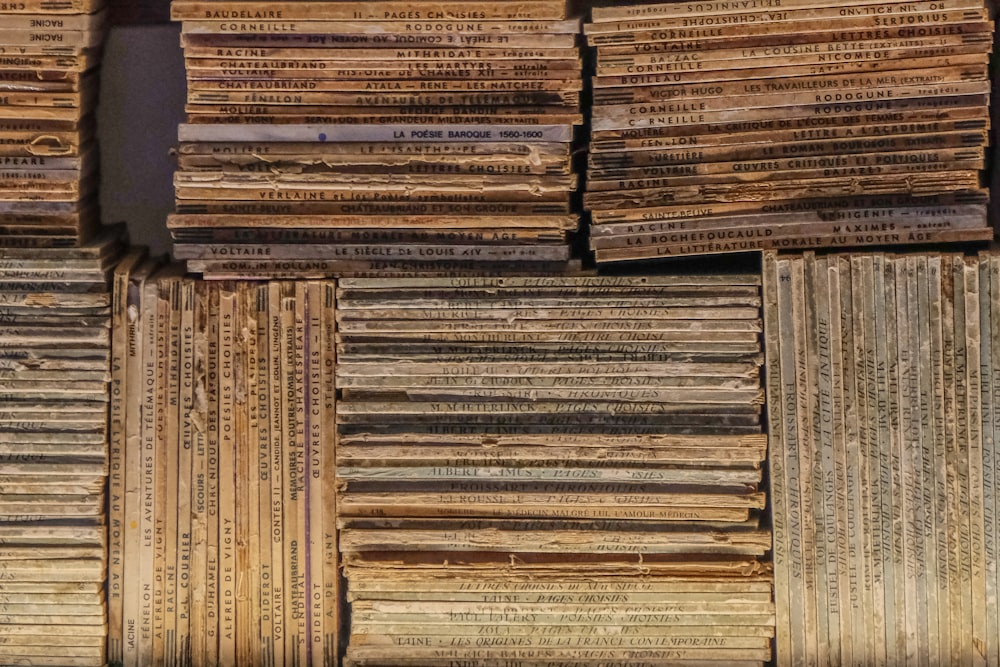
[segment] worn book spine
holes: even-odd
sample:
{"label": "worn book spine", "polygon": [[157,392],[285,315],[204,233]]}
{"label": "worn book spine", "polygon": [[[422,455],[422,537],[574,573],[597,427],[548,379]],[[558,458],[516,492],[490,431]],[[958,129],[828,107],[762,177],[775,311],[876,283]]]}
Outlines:
{"label": "worn book spine", "polygon": [[893,443],[890,430],[887,343],[887,329],[888,309],[885,302],[885,255],[875,254],[872,258],[872,321],[869,328],[875,353],[873,377],[875,387],[871,394],[878,444],[877,455],[872,463],[874,479],[878,482],[878,504],[875,510],[879,520],[881,547],[881,571],[883,590],[883,598],[874,602],[884,608],[883,621],[879,638],[882,648],[880,653],[886,664],[897,664],[895,637],[897,614],[896,602],[897,598],[894,556],[893,508],[895,504],[892,483],[892,459]]}
{"label": "worn book spine", "polygon": [[[982,501],[977,501],[971,485],[973,478],[982,481],[981,468],[974,467],[970,458],[972,446],[970,439],[970,402],[978,399],[978,388],[970,388],[967,364],[978,363],[978,350],[976,359],[971,359],[966,334],[966,308],[965,259],[958,255],[948,255],[942,270],[945,296],[951,303],[951,316],[945,318],[945,326],[951,325],[944,333],[946,364],[951,363],[954,401],[950,411],[953,416],[954,501],[958,531],[958,582],[962,591],[961,604],[965,627],[961,629],[959,652],[967,664],[983,664],[978,650],[976,601],[985,600],[984,595],[976,593],[975,562],[981,557],[982,541],[981,523]],[[981,582],[978,590],[985,589],[985,582]],[[981,297],[981,292],[975,296],[977,300]],[[951,350],[948,354],[949,339]],[[980,526],[975,528],[978,519]]]}
{"label": "worn book spine", "polygon": [[152,664],[153,629],[154,530],[155,503],[156,435],[157,387],[157,358],[159,353],[157,329],[158,321],[158,283],[150,279],[143,285],[141,317],[142,321],[142,369],[143,393],[141,435],[142,458],[141,479],[140,545],[139,560],[140,609],[138,647],[138,664],[143,665]]}
{"label": "worn book spine", "polygon": [[256,479],[258,513],[254,517],[257,523],[250,528],[258,532],[258,556],[260,560],[260,579],[259,594],[260,620],[259,635],[261,663],[264,667],[275,667],[273,630],[274,622],[273,593],[274,578],[271,551],[271,508],[270,440],[271,398],[269,333],[268,287],[266,283],[255,285],[251,295],[255,325],[253,332],[256,339],[257,355],[257,394],[253,398],[256,402],[257,430],[254,442],[256,457],[252,472]]}
{"label": "worn book spine", "polygon": [[846,376],[843,356],[845,335],[843,330],[841,310],[842,304],[839,259],[831,256],[827,260],[826,277],[830,323],[831,387],[833,406],[832,417],[832,455],[834,469],[835,541],[834,554],[836,558],[835,569],[838,594],[838,607],[835,615],[839,618],[839,627],[831,632],[838,632],[840,661],[844,664],[850,664],[853,657],[853,638],[854,632],[851,582],[849,558],[852,533],[848,519],[850,511],[850,499],[847,488],[846,414],[845,391]]}
{"label": "worn book spine", "polygon": [[323,347],[322,372],[324,453],[322,475],[323,517],[323,566],[324,580],[323,603],[324,625],[324,667],[335,667],[340,655],[339,640],[342,620],[339,613],[341,594],[337,526],[338,495],[336,480],[337,458],[339,454],[338,431],[336,425],[336,337],[337,333],[336,290],[333,281],[321,282],[322,328],[321,343]]}
{"label": "worn book spine", "polygon": [[207,612],[205,639],[205,653],[208,664],[219,663],[220,637],[220,474],[220,423],[219,414],[221,361],[219,344],[220,326],[220,286],[216,284],[206,284],[207,313],[206,345],[207,431],[207,462],[206,505],[207,522],[206,583],[205,605]]}
{"label": "worn book spine", "polygon": [[287,630],[287,593],[289,589],[285,571],[287,566],[284,548],[287,529],[284,520],[284,491],[286,482],[284,473],[286,404],[284,400],[286,383],[285,362],[282,354],[284,334],[282,323],[282,293],[281,284],[272,280],[268,285],[268,318],[271,396],[270,419],[270,463],[271,487],[269,526],[273,573],[272,581],[273,645],[275,664],[285,664],[286,656],[285,642]]}
{"label": "worn book spine", "polygon": [[208,429],[207,345],[208,289],[204,281],[193,281],[194,297],[192,356],[193,370],[192,402],[190,416],[192,431],[191,453],[192,461],[191,484],[191,551],[190,562],[189,665],[205,664],[207,624],[207,537],[208,525],[207,502],[208,450]]}
{"label": "worn book spine", "polygon": [[822,416],[819,409],[821,383],[818,354],[819,320],[819,305],[817,297],[816,258],[813,253],[805,253],[795,268],[801,273],[803,304],[803,317],[800,374],[805,390],[804,414],[808,415],[807,435],[809,444],[803,463],[808,475],[803,481],[807,501],[804,508],[809,535],[804,547],[810,554],[812,578],[815,593],[811,601],[816,627],[816,656],[830,655],[830,633],[827,609],[829,595],[827,582],[825,540],[822,528],[825,514],[823,505],[824,495],[824,482],[822,474]]}
{"label": "worn book spine", "polygon": [[861,518],[860,545],[863,561],[862,611],[866,630],[865,637],[865,648],[866,660],[873,664],[878,662],[878,618],[881,613],[881,596],[877,593],[880,577],[875,555],[882,547],[877,538],[878,518],[874,511],[876,491],[871,466],[877,446],[871,427],[874,417],[872,413],[871,394],[872,384],[869,377],[874,371],[872,358],[873,352],[868,327],[872,310],[867,307],[871,298],[870,255],[855,255],[850,258],[853,302],[854,306],[853,333],[856,352],[856,364],[853,375],[858,416],[859,484],[861,495]]}
{"label": "worn book spine", "polygon": [[961,619],[953,605],[955,601],[951,585],[951,561],[952,525],[948,520],[949,481],[948,476],[948,440],[945,409],[945,357],[943,347],[944,305],[942,279],[942,256],[934,254],[928,257],[927,274],[930,336],[931,348],[930,381],[932,445],[935,456],[933,460],[933,486],[932,493],[936,532],[935,546],[937,563],[937,588],[939,602],[938,623],[941,629],[941,659],[958,654],[956,640],[956,622]]}
{"label": "worn book spine", "polygon": [[779,277],[777,269],[777,256],[775,252],[764,252],[762,258],[762,291],[764,338],[764,349],[766,361],[765,379],[766,385],[768,422],[771,426],[768,439],[771,518],[774,545],[772,554],[776,621],[775,626],[775,647],[777,663],[782,665],[791,664],[790,572],[789,563],[790,536],[788,527],[786,458],[781,377],[781,365],[778,301]]}
{"label": "worn book spine", "polygon": [[800,462],[799,458],[800,438],[797,415],[795,360],[794,352],[793,281],[790,260],[779,258],[777,264],[778,308],[777,306],[781,379],[781,403],[783,412],[782,433],[784,439],[786,506],[788,516],[789,606],[791,659],[793,664],[806,664],[807,658],[806,634],[813,629],[805,627],[804,606],[809,598],[803,583],[802,516],[802,497],[799,479]]}
{"label": "worn book spine", "polygon": [[906,591],[904,506],[901,500],[904,494],[902,461],[905,454],[905,445],[901,433],[901,402],[899,358],[899,349],[902,343],[897,326],[899,307],[897,301],[895,260],[887,257],[883,263],[883,287],[882,301],[885,306],[885,325],[886,339],[885,362],[887,370],[888,414],[889,440],[891,444],[889,454],[891,490],[892,562],[895,618],[890,628],[888,656],[895,664],[904,659],[906,654]]}
{"label": "worn book spine", "polygon": [[811,322],[807,313],[811,306],[811,284],[808,288],[803,261],[791,260],[790,265],[793,330],[792,342],[795,358],[793,371],[795,380],[796,426],[799,440],[798,455],[798,485],[800,498],[802,562],[802,580],[806,595],[803,601],[803,622],[807,630],[805,648],[805,665],[817,665],[821,649],[826,650],[827,634],[825,628],[821,629],[821,624],[826,620],[818,616],[819,594],[817,588],[817,567],[815,545],[814,491],[813,482],[813,457],[815,444],[812,428],[813,415],[808,401],[813,384],[810,372],[811,352],[808,343]]}
{"label": "worn book spine", "polygon": [[139,663],[141,604],[143,581],[140,572],[142,533],[143,479],[144,454],[142,425],[145,407],[146,386],[144,372],[144,346],[146,339],[146,311],[143,307],[144,288],[143,280],[150,272],[151,261],[143,265],[142,271],[130,276],[125,297],[123,329],[126,335],[125,387],[132,387],[126,394],[125,433],[125,454],[124,543],[123,582],[133,582],[123,588],[123,631],[122,664],[126,667],[137,667]]}
{"label": "worn book spine", "polygon": [[[167,404],[169,395],[170,319],[170,287],[173,276],[172,271],[165,271],[158,281],[155,301],[156,329],[155,353],[153,360],[155,379],[155,412],[153,418],[154,433],[152,439],[152,445],[154,450],[152,523],[153,527],[152,546],[153,557],[152,574],[152,621],[151,664],[157,667],[165,664],[166,551],[168,484],[168,449],[171,445],[167,430]],[[175,514],[172,508],[170,514]]]}
{"label": "worn book spine", "polygon": [[[950,643],[948,650],[950,655],[964,657],[971,663],[972,629],[970,590],[962,582],[962,565],[967,556],[967,531],[963,550],[962,523],[966,523],[960,499],[959,469],[958,458],[956,400],[954,326],[955,300],[952,270],[955,255],[942,255],[936,265],[937,279],[941,294],[940,350],[941,358],[941,414],[940,425],[944,456],[944,499],[943,510],[947,527],[945,546],[947,550],[947,569],[948,605],[950,617]],[[969,603],[963,605],[963,596]]]}
{"label": "worn book spine", "polygon": [[966,349],[965,380],[969,398],[967,403],[968,417],[969,497],[970,552],[972,559],[972,591],[979,591],[973,596],[972,619],[973,642],[987,646],[995,629],[988,626],[988,613],[985,593],[989,576],[986,571],[985,528],[985,505],[988,495],[983,484],[984,453],[981,408],[979,397],[980,383],[981,325],[979,307],[979,272],[970,257],[961,266],[964,288]]}
{"label": "worn book spine", "polygon": [[[669,17],[693,17],[718,15],[721,22],[738,23],[741,15],[759,10],[757,5],[734,8],[724,0],[712,0],[708,2],[694,4],[662,3],[598,7],[593,10],[592,21],[598,24],[608,23],[618,27],[622,22],[635,23],[647,22]],[[823,9],[829,5],[828,0],[794,0],[780,4],[783,10]],[[877,5],[872,11],[878,11],[881,7],[891,6],[890,0],[879,0],[875,3],[862,0],[849,0],[843,4],[851,14],[854,5]],[[779,16],[772,20],[781,20]]]}
{"label": "worn book spine", "polygon": [[931,662],[940,659],[942,635],[938,617],[940,607],[937,580],[936,519],[933,500],[934,478],[933,462],[935,457],[933,449],[932,403],[930,385],[932,357],[930,327],[930,296],[928,288],[927,255],[915,256],[916,273],[915,288],[917,309],[913,320],[917,337],[916,390],[915,399],[921,455],[918,468],[920,513],[923,524],[922,546],[924,562],[923,585],[927,603],[925,624],[928,643],[928,654],[925,659]]}
{"label": "worn book spine", "polygon": [[[990,357],[985,367],[981,365],[978,379],[985,395],[986,391],[984,385],[989,384],[992,401],[988,412],[984,401],[978,415],[972,413],[969,417],[979,417],[982,426],[973,436],[978,448],[982,449],[984,461],[993,460],[993,480],[1000,479],[1000,468],[997,464],[996,453],[1000,437],[1000,412],[996,403],[1000,394],[1000,347],[997,343],[997,338],[1000,333],[1000,309],[997,305],[997,300],[1000,295],[1000,261],[994,253],[990,260],[988,281],[989,299],[986,307],[980,306],[980,324],[976,333],[981,355],[986,351],[986,328],[988,319],[990,331]],[[986,604],[990,631],[986,641],[989,648],[988,659],[1000,652],[1000,639],[997,635],[998,624],[992,617],[996,607],[996,597],[992,595],[990,578],[998,576],[998,562],[996,546],[986,543],[984,552],[987,577],[987,597]],[[986,527],[987,537],[992,536],[994,543],[998,532],[997,498],[994,489],[984,486],[984,509],[992,501],[994,510],[992,527]],[[977,284],[980,290],[985,290],[985,276],[978,276]],[[993,592],[999,587],[994,579],[992,586]],[[974,273],[971,267],[967,271]],[[991,436],[986,435],[991,430]],[[997,647],[996,653],[992,647]]]}
{"label": "worn book spine", "polygon": [[293,586],[290,597],[294,627],[294,653],[296,664],[307,666],[310,662],[311,650],[310,634],[308,623],[310,607],[308,603],[309,591],[309,532],[307,479],[308,447],[308,361],[306,356],[307,328],[307,283],[297,280],[292,290],[292,332],[289,341],[289,355],[286,362],[292,364],[290,391],[294,386],[294,434],[289,452],[288,462],[293,490],[292,497],[295,516],[294,522],[295,528],[291,543],[293,574]]}
{"label": "worn book spine", "polygon": [[235,667],[236,661],[237,604],[236,523],[236,435],[235,400],[238,378],[237,367],[240,361],[236,322],[237,316],[235,285],[224,282],[219,288],[219,334],[218,343],[219,365],[218,411],[219,437],[219,603],[219,667]]}
{"label": "worn book spine", "polygon": [[182,279],[179,284],[179,352],[177,370],[179,380],[178,411],[178,462],[177,487],[175,647],[173,653],[174,665],[190,665],[191,568],[192,492],[194,488],[192,463],[193,459],[194,427],[193,418],[194,392],[194,282],[188,279]]}
{"label": "worn book spine", "polygon": [[189,20],[262,22],[277,21],[307,21],[316,19],[358,21],[391,21],[395,20],[432,21],[471,21],[562,20],[566,18],[566,2],[546,0],[534,0],[512,3],[466,2],[435,2],[426,9],[416,9],[408,3],[379,0],[360,6],[330,6],[321,2],[293,2],[273,3],[251,2],[203,2],[199,0],[185,0],[171,4],[171,19],[177,21]]}
{"label": "worn book spine", "polygon": [[165,410],[165,427],[166,433],[164,459],[166,463],[164,521],[164,587],[163,600],[164,626],[163,661],[169,667],[176,665],[178,581],[179,558],[178,553],[178,533],[181,509],[179,486],[181,436],[180,392],[181,380],[180,365],[181,343],[182,277],[171,275],[166,283],[169,318],[166,365],[167,385],[166,402],[160,406],[161,411]]}
{"label": "worn book spine", "polygon": [[305,456],[305,493],[307,516],[307,534],[306,545],[308,549],[307,588],[307,626],[309,641],[310,664],[316,667],[324,667],[325,620],[323,598],[325,588],[323,551],[324,533],[324,515],[322,487],[325,455],[324,440],[322,363],[323,359],[322,322],[323,318],[322,297],[322,282],[312,281],[305,285],[306,308],[304,312],[305,336],[304,360],[306,365],[305,384],[306,451]]}
{"label": "worn book spine", "polygon": [[820,596],[821,613],[826,619],[830,660],[834,664],[841,663],[840,606],[840,580],[837,568],[837,517],[834,448],[834,415],[832,324],[830,301],[828,262],[826,257],[818,256],[807,263],[807,271],[811,268],[815,310],[815,385],[814,428],[817,440],[814,487],[821,514],[817,514],[817,549],[818,569],[825,584],[826,596]]}
{"label": "worn book spine", "polygon": [[108,510],[108,580],[107,585],[108,631],[107,657],[109,662],[120,664],[124,662],[124,587],[126,520],[126,478],[128,471],[126,422],[128,397],[127,372],[128,344],[128,291],[131,273],[144,258],[144,249],[136,249],[120,261],[114,272],[112,286],[112,334],[109,395]]}
{"label": "worn book spine", "polygon": [[261,577],[259,536],[257,525],[260,514],[259,500],[260,496],[257,472],[258,452],[258,435],[260,424],[257,399],[259,391],[258,383],[259,357],[260,352],[257,334],[256,286],[249,284],[239,284],[237,294],[237,334],[243,353],[242,362],[238,367],[244,379],[239,383],[236,401],[237,416],[241,416],[237,433],[241,439],[237,443],[237,489],[238,493],[237,530],[237,553],[239,576],[237,586],[237,615],[238,653],[251,664],[262,664],[260,629],[263,618],[260,602]]}

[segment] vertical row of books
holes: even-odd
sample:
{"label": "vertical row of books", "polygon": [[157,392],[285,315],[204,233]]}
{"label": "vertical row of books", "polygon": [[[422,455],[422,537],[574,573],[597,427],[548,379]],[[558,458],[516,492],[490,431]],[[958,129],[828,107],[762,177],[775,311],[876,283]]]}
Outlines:
{"label": "vertical row of books", "polygon": [[97,175],[94,133],[97,69],[104,32],[100,1],[29,1],[0,4],[0,663],[97,667],[106,663],[106,598],[107,534],[105,486],[108,474],[108,425],[110,357],[110,272],[123,248],[122,227],[100,228],[94,190]]}
{"label": "vertical row of books", "polygon": [[990,82],[987,67],[993,41],[993,21],[982,0],[927,2],[794,0],[780,4],[714,2],[611,5],[593,8],[593,20],[585,27],[588,43],[596,48],[590,151],[585,206],[591,212],[590,245],[599,263],[756,250],[988,241],[994,237],[986,219],[987,192],[979,180],[988,143]]}
{"label": "vertical row of books", "polygon": [[327,281],[269,282],[204,282],[184,276],[178,264],[161,267],[149,262],[119,271],[115,306],[117,357],[113,382],[127,397],[118,437],[124,439],[121,503],[112,506],[114,523],[124,525],[118,573],[125,585],[109,631],[123,643],[123,665],[335,665],[339,599],[334,515],[333,454],[323,437],[333,426],[334,388],[334,287]]}
{"label": "vertical row of books", "polygon": [[977,257],[949,254],[789,256],[767,253],[764,258],[765,321],[777,622],[779,664],[946,664],[957,665],[996,664],[1000,651],[996,603],[997,580],[996,444],[1000,439],[997,393],[1000,377],[1000,257],[986,252]]}
{"label": "vertical row of books", "polygon": [[175,176],[177,212],[168,219],[177,258],[187,260],[189,269],[213,278],[562,273],[576,266],[570,259],[570,237],[580,225],[569,200],[576,186],[571,149],[575,126],[582,124],[579,100],[582,83],[578,19],[569,19],[565,0],[418,2],[322,2],[275,5],[265,2],[173,0],[172,17],[180,21],[188,85],[187,122],[180,127],[179,170]]}
{"label": "vertical row of books", "polygon": [[772,538],[759,519],[766,502],[761,480],[767,441],[761,432],[760,283],[754,274],[628,278],[343,279],[338,283],[337,445],[338,523],[350,614],[344,665],[431,666],[449,664],[524,666],[583,664],[646,666],[699,664],[762,665],[770,660],[774,620],[768,552]]}

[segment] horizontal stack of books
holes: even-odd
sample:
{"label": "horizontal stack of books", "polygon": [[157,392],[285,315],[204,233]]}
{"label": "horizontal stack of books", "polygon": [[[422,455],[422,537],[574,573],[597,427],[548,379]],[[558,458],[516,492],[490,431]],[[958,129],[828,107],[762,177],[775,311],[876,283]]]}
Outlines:
{"label": "horizontal stack of books", "polygon": [[987,193],[979,181],[988,140],[990,84],[987,69],[992,43],[993,22],[982,0],[930,2],[795,0],[772,3],[740,3],[712,0],[698,3],[620,4],[595,8],[585,33],[597,56],[585,207],[592,213],[591,246],[599,263],[757,250],[984,241],[994,238],[986,218]]}
{"label": "horizontal stack of books", "polygon": [[570,259],[570,238],[580,223],[569,202],[577,180],[570,156],[575,127],[583,122],[578,103],[583,78],[577,40],[581,21],[568,18],[565,0],[438,2],[210,2],[174,0],[171,14],[180,21],[188,82],[187,123],[180,127],[179,171],[175,175],[177,213],[169,218],[176,258],[187,260],[189,269],[213,278],[562,273],[577,266]]}
{"label": "horizontal stack of books", "polygon": [[97,102],[98,74],[105,32],[105,11],[100,0],[25,1],[0,5],[0,188],[0,245],[30,247],[73,246],[88,240],[98,229],[100,222],[97,199],[98,157],[95,136],[95,110]]}
{"label": "horizontal stack of books", "polygon": [[105,484],[108,472],[108,420],[111,325],[110,273],[122,250],[121,227],[113,227],[86,244],[73,248],[0,248],[0,516],[0,664],[54,664],[98,667],[105,664],[107,535]]}
{"label": "horizontal stack of books", "polygon": [[728,660],[741,666],[768,662],[774,621],[767,553],[772,537],[758,522],[766,500],[760,482],[767,441],[761,433],[760,280],[755,276],[708,275],[635,278],[345,279],[338,284],[337,471],[340,542],[351,607],[346,665],[439,665],[446,661],[512,665],[557,664],[561,661],[662,666],[688,660]]}

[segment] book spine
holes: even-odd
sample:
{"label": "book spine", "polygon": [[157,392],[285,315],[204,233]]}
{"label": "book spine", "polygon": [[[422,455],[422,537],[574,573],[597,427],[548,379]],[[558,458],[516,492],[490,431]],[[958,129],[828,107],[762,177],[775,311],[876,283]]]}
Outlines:
{"label": "book spine", "polygon": [[337,534],[338,500],[336,481],[338,446],[338,433],[336,423],[336,384],[337,352],[336,289],[334,281],[325,281],[321,283],[322,331],[322,374],[323,466],[322,470],[323,542],[322,552],[324,576],[323,606],[324,622],[324,667],[336,667],[340,653],[339,639],[341,628],[340,607],[341,591]]}
{"label": "book spine", "polygon": [[790,571],[789,552],[791,547],[788,526],[787,496],[788,492],[784,428],[778,300],[779,281],[776,252],[764,252],[762,259],[762,273],[765,374],[769,430],[768,443],[768,468],[770,483],[771,519],[774,545],[772,556],[774,579],[774,595],[776,619],[775,638],[776,664],[781,665],[791,665]]}
{"label": "book spine", "polygon": [[220,371],[221,363],[219,342],[220,330],[220,284],[208,283],[206,287],[207,297],[206,366],[207,386],[207,457],[206,512],[207,516],[206,585],[205,605],[207,612],[205,639],[205,658],[208,665],[219,664],[220,638],[220,510],[220,414],[219,410],[220,392]]}
{"label": "book spine", "polygon": [[108,570],[107,593],[108,625],[107,658],[109,663],[118,665],[124,661],[123,643],[124,632],[123,617],[124,601],[123,597],[125,540],[125,502],[127,458],[125,422],[127,417],[125,412],[128,393],[126,364],[127,352],[127,297],[130,267],[123,262],[115,271],[112,284],[112,334],[109,395],[109,420],[108,531]]}
{"label": "book spine", "polygon": [[236,325],[237,313],[235,288],[230,282],[219,286],[219,336],[218,340],[219,376],[218,424],[219,428],[219,523],[219,667],[236,667],[237,564],[236,559],[237,542],[236,527],[237,500],[236,493],[236,471],[237,426],[235,397],[238,390],[238,366],[241,361]]}
{"label": "book spine", "polygon": [[306,366],[305,381],[305,430],[307,449],[305,453],[305,501],[307,513],[307,526],[306,545],[308,549],[307,586],[307,627],[309,635],[310,664],[314,667],[324,667],[325,618],[324,609],[325,574],[323,550],[324,540],[323,474],[325,467],[323,404],[323,331],[322,282],[312,281],[305,285],[306,307],[304,312],[305,318],[304,355]]}
{"label": "book spine", "polygon": [[190,414],[192,425],[191,455],[192,459],[191,486],[191,525],[189,651],[190,660],[189,664],[193,666],[206,664],[207,607],[207,544],[208,522],[207,510],[208,440],[207,332],[208,324],[208,289],[204,281],[193,281],[194,295],[193,332],[192,351],[193,373],[192,402]]}
{"label": "book spine", "polygon": [[986,570],[985,519],[985,505],[990,493],[985,490],[983,468],[989,463],[984,458],[983,428],[979,393],[981,386],[980,373],[982,336],[979,306],[979,271],[970,258],[961,265],[965,306],[965,323],[966,347],[965,380],[968,393],[968,422],[969,496],[970,554],[972,558],[972,590],[978,592],[973,596],[972,619],[973,641],[988,647],[996,630],[987,625],[989,611],[986,607],[986,595],[988,575]]}
{"label": "book spine", "polygon": [[123,633],[122,662],[125,667],[138,667],[141,638],[141,624],[142,594],[145,580],[140,571],[142,537],[144,444],[142,425],[145,407],[146,388],[143,365],[145,360],[144,347],[147,321],[143,304],[144,287],[140,276],[133,276],[128,283],[123,325],[126,333],[126,388],[132,388],[126,393],[125,434],[125,490],[123,583],[132,582],[123,587]]}
{"label": "book spine", "polygon": [[179,492],[181,436],[180,428],[181,342],[182,279],[172,275],[168,283],[167,295],[169,312],[166,369],[167,378],[165,403],[160,406],[161,411],[165,410],[165,470],[164,542],[163,546],[164,564],[163,622],[164,626],[164,664],[168,667],[176,667],[177,651],[178,583],[179,558],[178,541],[181,507]]}
{"label": "book spine", "polygon": [[284,521],[285,493],[285,418],[287,407],[284,397],[285,362],[283,357],[282,292],[281,284],[272,280],[268,285],[268,319],[271,398],[270,396],[270,457],[271,495],[269,503],[269,535],[272,554],[271,560],[273,569],[272,585],[273,639],[274,660],[277,665],[286,665],[287,597],[288,586],[286,574],[287,564],[284,550],[287,528]]}
{"label": "book spine", "polygon": [[263,667],[275,667],[274,656],[274,616],[273,599],[274,571],[271,554],[271,520],[270,427],[271,413],[270,402],[273,389],[270,380],[270,368],[268,294],[267,284],[255,285],[253,293],[254,315],[256,326],[254,332],[257,348],[257,408],[256,458],[253,473],[257,481],[257,515],[250,515],[258,520],[256,527],[250,526],[259,533],[258,547],[260,562],[260,627],[261,663]]}
{"label": "book spine", "polygon": [[306,468],[308,459],[307,450],[308,407],[307,402],[309,382],[306,354],[306,324],[307,294],[306,283],[297,280],[292,290],[292,336],[289,340],[290,353],[288,360],[292,365],[292,379],[288,388],[290,400],[294,386],[294,427],[288,459],[293,490],[292,494],[295,530],[291,546],[293,571],[291,597],[294,625],[294,662],[304,667],[310,664],[309,603],[309,565],[307,482]]}
{"label": "book spine", "polygon": [[243,580],[238,598],[243,604],[238,609],[238,630],[245,658],[251,664],[262,664],[260,629],[263,614],[260,606],[261,584],[260,535],[257,530],[260,494],[257,470],[260,417],[257,400],[259,391],[259,358],[260,350],[257,331],[256,286],[242,283],[238,290],[239,333],[245,352],[242,366],[245,379],[245,389],[241,398],[238,394],[238,413],[245,414],[243,438],[237,443],[238,461],[238,473],[245,488],[240,496],[242,503],[238,509],[238,544],[241,550],[238,555],[244,564],[239,569]]}
{"label": "book spine", "polygon": [[153,422],[155,431],[152,437],[154,451],[153,472],[153,505],[151,522],[153,526],[152,603],[152,645],[151,666],[160,667],[165,664],[165,622],[167,499],[167,460],[169,443],[167,430],[168,364],[170,353],[170,290],[171,277],[167,274],[158,281],[154,307],[157,319],[154,363],[155,381],[154,413]]}

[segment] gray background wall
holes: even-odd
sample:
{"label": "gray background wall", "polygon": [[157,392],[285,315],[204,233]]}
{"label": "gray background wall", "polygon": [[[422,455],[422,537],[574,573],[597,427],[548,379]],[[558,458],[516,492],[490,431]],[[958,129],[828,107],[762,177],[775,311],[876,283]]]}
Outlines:
{"label": "gray background wall", "polygon": [[182,54],[179,44],[179,24],[113,26],[107,41],[101,72],[100,104],[98,110],[98,134],[102,159],[100,199],[105,223],[125,220],[129,226],[132,244],[147,245],[154,254],[169,252],[170,240],[166,227],[166,215],[173,211],[174,201],[172,180],[176,162],[171,153],[177,142],[177,125],[183,121],[186,91]]}

